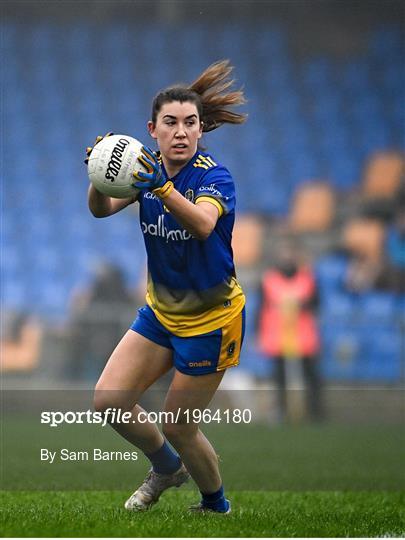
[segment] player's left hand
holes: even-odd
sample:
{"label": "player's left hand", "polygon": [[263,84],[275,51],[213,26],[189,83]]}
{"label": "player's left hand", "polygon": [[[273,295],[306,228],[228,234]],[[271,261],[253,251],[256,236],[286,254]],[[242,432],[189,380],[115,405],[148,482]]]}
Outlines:
{"label": "player's left hand", "polygon": [[135,179],[134,186],[140,189],[148,189],[153,190],[158,189],[164,186],[168,180],[165,175],[159,163],[157,156],[150,148],[143,146],[141,149],[141,154],[138,158],[138,160],[145,168],[147,172],[139,171],[135,171],[133,175]]}

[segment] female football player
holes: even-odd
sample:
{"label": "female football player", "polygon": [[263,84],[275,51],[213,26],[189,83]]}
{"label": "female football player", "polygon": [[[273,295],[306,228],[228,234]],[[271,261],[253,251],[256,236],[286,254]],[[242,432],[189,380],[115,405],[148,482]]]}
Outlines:
{"label": "female football player", "polygon": [[[131,412],[133,422],[112,424],[117,431],[146,455],[153,466],[144,482],[126,502],[125,507],[130,510],[146,510],[156,503],[163,491],[172,486],[181,486],[191,475],[201,492],[202,500],[192,509],[225,513],[230,512],[230,502],[225,498],[216,452],[190,415],[207,407],[214,395],[227,368],[238,365],[244,330],[244,294],[235,276],[231,244],[235,212],[234,183],[229,171],[210,155],[200,150],[198,144],[203,133],[211,131],[226,123],[241,124],[247,116],[231,111],[232,106],[245,103],[243,92],[229,90],[234,82],[229,76],[232,68],[227,60],[210,65],[191,86],[174,86],[162,91],[154,98],[148,130],[160,150],[156,153],[144,146],[139,159],[147,172],[134,173],[134,185],[141,190],[135,199],[114,199],[100,193],[91,184],[88,197],[89,207],[94,217],[107,217],[121,210],[136,200],[140,203],[140,223],[148,256],[148,278],[146,305],[138,310],[138,316],[109,359],[96,386],[95,409],[102,412],[113,406]],[[139,421],[144,411],[137,403],[144,392],[173,366],[174,376],[166,397],[164,411],[173,413],[163,425],[163,436],[155,423]]]}

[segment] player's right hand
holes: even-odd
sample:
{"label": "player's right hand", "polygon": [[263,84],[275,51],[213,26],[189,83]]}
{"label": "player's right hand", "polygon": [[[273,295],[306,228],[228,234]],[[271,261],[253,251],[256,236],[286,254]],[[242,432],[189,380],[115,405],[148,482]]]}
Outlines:
{"label": "player's right hand", "polygon": [[95,140],[93,144],[93,146],[86,147],[86,157],[84,161],[84,162],[87,166],[89,159],[90,155],[94,147],[95,146],[102,140],[107,137],[108,137],[115,134],[113,132],[109,132],[102,136],[98,135]]}

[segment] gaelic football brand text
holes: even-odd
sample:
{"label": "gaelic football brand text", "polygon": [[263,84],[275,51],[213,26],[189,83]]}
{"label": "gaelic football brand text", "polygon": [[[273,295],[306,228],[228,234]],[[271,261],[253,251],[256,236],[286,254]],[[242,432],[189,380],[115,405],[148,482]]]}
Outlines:
{"label": "gaelic football brand text", "polygon": [[163,238],[168,242],[171,241],[179,241],[188,240],[192,238],[192,236],[187,230],[183,229],[177,229],[171,230],[165,227],[164,220],[165,216],[162,213],[158,218],[157,223],[152,223],[148,224],[144,222],[141,222],[141,226],[143,234],[150,234],[151,236],[155,236]]}
{"label": "gaelic football brand text", "polygon": [[111,158],[108,164],[106,173],[105,178],[114,182],[120,170],[122,164],[122,160],[124,149],[131,143],[127,139],[121,138],[116,145],[112,151]]}

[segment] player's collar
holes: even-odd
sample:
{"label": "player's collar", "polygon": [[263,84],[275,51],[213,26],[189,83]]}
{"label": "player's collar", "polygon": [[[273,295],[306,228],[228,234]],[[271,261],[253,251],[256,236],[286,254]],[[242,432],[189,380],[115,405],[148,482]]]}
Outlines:
{"label": "player's collar", "polygon": [[[193,156],[172,178],[169,179],[174,182],[179,178],[180,174],[181,175],[193,165],[197,158],[200,153],[200,152],[197,148],[197,150]],[[159,153],[159,157],[162,168],[166,176],[167,177],[169,176],[168,175],[163,163],[160,152]]]}

